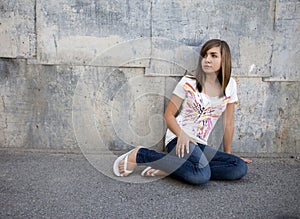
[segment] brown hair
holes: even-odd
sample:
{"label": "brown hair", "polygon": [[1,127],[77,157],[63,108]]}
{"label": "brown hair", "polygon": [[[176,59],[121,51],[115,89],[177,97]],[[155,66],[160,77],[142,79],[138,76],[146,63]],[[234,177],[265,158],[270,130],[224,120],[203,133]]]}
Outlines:
{"label": "brown hair", "polygon": [[219,73],[217,77],[221,85],[224,96],[225,94],[225,90],[229,82],[231,75],[231,54],[230,49],[228,45],[225,41],[218,39],[214,39],[207,41],[202,47],[200,53],[198,64],[196,71],[196,75],[195,75],[197,82],[196,81],[198,91],[201,92],[203,87],[203,85],[205,78],[205,74],[202,68],[201,60],[205,57],[207,51],[214,47],[220,47],[221,55],[221,67],[219,71]]}

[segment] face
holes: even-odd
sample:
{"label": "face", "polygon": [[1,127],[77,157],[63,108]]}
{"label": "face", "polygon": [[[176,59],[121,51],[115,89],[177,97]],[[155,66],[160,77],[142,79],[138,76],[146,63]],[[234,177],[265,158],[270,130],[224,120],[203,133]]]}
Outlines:
{"label": "face", "polygon": [[205,57],[203,57],[202,62],[202,68],[204,72],[208,74],[213,73],[218,73],[221,67],[221,54],[220,47],[213,47],[206,52]]}

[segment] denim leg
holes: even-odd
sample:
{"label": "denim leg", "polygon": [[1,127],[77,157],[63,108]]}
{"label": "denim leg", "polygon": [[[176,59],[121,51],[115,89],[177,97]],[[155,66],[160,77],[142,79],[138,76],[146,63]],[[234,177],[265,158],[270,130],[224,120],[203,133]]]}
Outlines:
{"label": "denim leg", "polygon": [[[192,153],[186,154],[186,152],[183,158],[183,159],[187,160],[196,165],[199,165],[200,168],[202,168],[208,165],[208,161],[205,154],[203,154],[202,150],[197,146],[199,145],[195,145],[192,143],[190,143],[189,147],[189,151]],[[178,157],[178,155],[176,155],[176,152],[177,138],[176,138],[172,140],[166,147],[168,154]]]}
{"label": "denim leg", "polygon": [[[137,156],[136,160],[138,164],[141,164],[150,166],[153,168],[162,170],[168,173],[173,177],[188,183],[193,184],[203,184],[208,182],[210,178],[211,173],[210,168],[206,159],[200,148],[190,143],[190,153],[185,155],[182,159],[177,156],[174,156],[172,151],[174,151],[174,146],[169,147],[171,150],[169,154],[160,153],[153,150],[150,150],[146,148],[142,148],[137,152]],[[176,141],[175,144],[176,147]]]}
{"label": "denim leg", "polygon": [[247,171],[247,164],[240,158],[234,155],[226,153],[218,150],[212,159],[209,163],[211,170],[211,179],[216,180],[236,180],[241,178],[246,175]]}

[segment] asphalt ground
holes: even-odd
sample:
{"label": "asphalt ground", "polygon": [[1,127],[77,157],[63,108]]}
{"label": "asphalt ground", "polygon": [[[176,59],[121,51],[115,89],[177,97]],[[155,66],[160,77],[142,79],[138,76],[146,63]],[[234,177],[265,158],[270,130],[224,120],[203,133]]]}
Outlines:
{"label": "asphalt ground", "polygon": [[82,153],[62,153],[10,150],[0,150],[0,218],[144,218],[271,218],[280,219],[286,218],[291,219],[300,218],[300,196],[299,192],[300,186],[300,159],[288,157],[282,158],[253,158],[253,163],[248,165],[248,173],[242,180],[229,182],[225,181],[210,181],[207,185],[193,186],[177,181],[169,177],[146,183],[130,183],[117,180],[103,174],[91,165]]}

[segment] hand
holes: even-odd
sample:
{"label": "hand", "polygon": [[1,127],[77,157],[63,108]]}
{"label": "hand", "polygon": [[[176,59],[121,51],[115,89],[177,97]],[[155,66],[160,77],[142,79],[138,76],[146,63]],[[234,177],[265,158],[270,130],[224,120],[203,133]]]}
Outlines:
{"label": "hand", "polygon": [[176,155],[179,155],[177,156],[183,158],[184,156],[184,155],[185,150],[188,155],[189,151],[189,144],[190,142],[196,145],[197,145],[197,142],[196,142],[183,131],[181,131],[181,133],[177,140],[176,151]]}
{"label": "hand", "polygon": [[[252,162],[252,160],[248,159],[249,158],[239,157],[247,164],[253,163]],[[230,152],[229,152],[223,151],[230,154],[232,153]]]}
{"label": "hand", "polygon": [[252,160],[248,159],[249,158],[239,157],[247,164],[248,164],[252,163]]}

